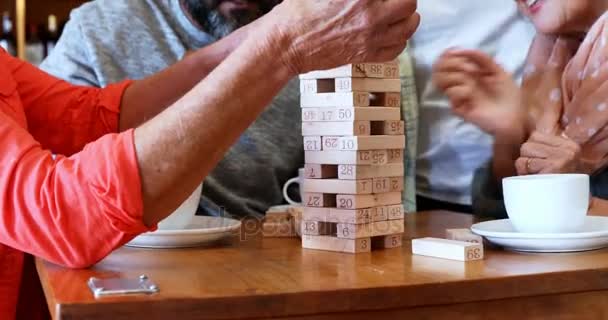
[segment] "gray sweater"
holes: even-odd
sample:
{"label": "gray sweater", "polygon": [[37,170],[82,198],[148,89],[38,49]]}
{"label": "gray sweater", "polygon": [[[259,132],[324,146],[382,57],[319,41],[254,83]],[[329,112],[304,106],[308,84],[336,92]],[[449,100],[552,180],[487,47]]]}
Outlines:
{"label": "gray sweater", "polygon": [[[140,79],[153,74],[179,61],[187,51],[208,45],[216,41],[212,36],[198,29],[187,19],[177,0],[97,0],[83,5],[71,13],[71,17],[56,48],[41,66],[45,71],[76,84],[101,87],[126,79]],[[283,203],[282,186],[290,178],[296,176],[303,163],[298,81],[294,79],[281,93],[229,151],[205,181],[201,209],[205,214],[218,215],[225,209],[229,215],[238,217],[247,215],[260,216],[270,206]],[[238,98],[238,92],[233,93]]]}

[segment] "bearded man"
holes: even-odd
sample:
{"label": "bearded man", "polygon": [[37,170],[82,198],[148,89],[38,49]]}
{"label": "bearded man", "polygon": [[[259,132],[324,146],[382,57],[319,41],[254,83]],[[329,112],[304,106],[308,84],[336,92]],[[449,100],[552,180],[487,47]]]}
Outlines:
{"label": "bearded man", "polygon": [[[102,87],[127,79],[141,79],[163,70],[177,62],[187,55],[192,59],[193,73],[207,75],[244,41],[250,33],[256,31],[255,20],[268,12],[281,1],[275,0],[95,0],[74,10],[55,49],[40,67],[47,72],[75,84]],[[303,163],[298,81],[294,78],[231,148],[223,159],[205,180],[199,213],[210,215],[226,213],[230,216],[261,216],[269,206],[283,203],[282,186],[290,178],[297,175],[299,166]],[[233,99],[240,99],[240,92],[233,92]]]}

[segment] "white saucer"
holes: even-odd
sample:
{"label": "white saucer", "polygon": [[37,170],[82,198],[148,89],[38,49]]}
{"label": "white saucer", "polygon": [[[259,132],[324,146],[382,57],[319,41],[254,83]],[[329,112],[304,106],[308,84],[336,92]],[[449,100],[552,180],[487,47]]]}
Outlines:
{"label": "white saucer", "polygon": [[608,247],[608,217],[587,216],[585,225],[581,232],[556,234],[544,234],[524,233],[516,232],[508,219],[491,221],[475,224],[470,228],[473,232],[485,238],[492,243],[503,247],[509,250],[529,252],[573,252],[593,250]]}
{"label": "white saucer", "polygon": [[236,232],[241,226],[241,222],[236,220],[218,217],[195,216],[192,221],[186,228],[178,230],[156,230],[158,231],[143,234],[135,238],[130,242],[125,246],[145,248],[183,248],[199,246],[215,242]]}

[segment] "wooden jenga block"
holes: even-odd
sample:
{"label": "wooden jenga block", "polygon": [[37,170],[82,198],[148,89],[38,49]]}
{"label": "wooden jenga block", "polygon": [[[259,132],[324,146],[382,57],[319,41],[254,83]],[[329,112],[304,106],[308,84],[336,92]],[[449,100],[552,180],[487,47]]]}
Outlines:
{"label": "wooden jenga block", "polygon": [[347,121],[383,121],[388,120],[399,121],[401,118],[401,113],[399,109],[386,107],[376,107],[372,108],[366,107],[352,107],[328,108],[302,108],[302,122],[319,122],[332,121],[336,122]]}
{"label": "wooden jenga block", "polygon": [[467,242],[483,244],[483,238],[480,236],[473,233],[472,233],[470,229],[447,229],[446,232],[446,238],[450,240],[453,240]]}
{"label": "wooden jenga block", "polygon": [[373,213],[372,218],[372,222],[376,222],[389,220],[388,219],[388,208],[384,206],[380,206],[382,207],[376,207],[374,212]]}
{"label": "wooden jenga block", "polygon": [[335,88],[336,92],[401,92],[401,83],[400,79],[383,79],[361,78],[335,78]]}
{"label": "wooden jenga block", "polygon": [[302,235],[302,247],[304,248],[338,252],[355,253],[371,252],[371,238],[349,239],[345,239],[328,236],[314,236]]}
{"label": "wooden jenga block", "polygon": [[374,208],[370,208],[351,210],[328,208],[317,208],[307,207],[303,209],[302,220],[309,221],[317,221],[339,223],[359,224],[363,224],[371,222],[372,216],[375,209]]}
{"label": "wooden jenga block", "polygon": [[412,253],[416,255],[421,255],[439,258],[463,261],[480,260],[484,257],[483,245],[474,243],[451,240],[434,238],[424,238],[420,239],[416,239],[412,240]]}
{"label": "wooden jenga block", "polygon": [[291,221],[286,221],[284,222],[264,222],[262,226],[263,236],[266,237],[294,237],[298,235],[295,230],[294,225]]}
{"label": "wooden jenga block", "polygon": [[405,121],[375,121],[371,123],[371,135],[398,135],[400,136],[405,134]]}
{"label": "wooden jenga block", "polygon": [[[305,163],[312,164],[319,164],[338,165],[342,164],[363,165],[383,165],[389,163],[389,150],[363,150],[361,151],[305,151]],[[395,161],[396,157],[393,157],[394,163],[403,161],[402,157],[400,161]],[[400,153],[401,157],[402,153]]]}
{"label": "wooden jenga block", "polygon": [[336,224],[327,222],[319,221],[309,221],[303,220],[301,223],[301,230],[303,235],[332,235],[336,234]]}
{"label": "wooden jenga block", "polygon": [[369,121],[355,121],[351,122],[302,122],[302,136],[324,136],[347,135],[351,136],[370,135],[371,129]]}
{"label": "wooden jenga block", "polygon": [[334,136],[326,136],[322,137],[322,150],[329,150],[352,151],[361,150],[372,150],[395,149],[401,149],[405,148],[405,136],[387,136],[344,137]]}
{"label": "wooden jenga block", "polygon": [[[399,71],[398,64],[392,63],[361,63],[359,64],[351,64],[328,70],[310,72],[299,76],[300,79],[330,79],[342,77],[369,78],[399,78]],[[397,67],[397,72],[395,73],[395,67]]]}
{"label": "wooden jenga block", "polygon": [[400,177],[391,177],[389,178],[390,182],[389,185],[389,191],[386,192],[400,192],[404,190],[404,177],[402,176]]}
{"label": "wooden jenga block", "polygon": [[392,235],[380,236],[372,238],[372,248],[375,249],[386,249],[393,248],[402,247],[403,243],[403,234],[396,234]]}
{"label": "wooden jenga block", "polygon": [[[390,192],[391,190],[391,178],[386,177],[384,178],[373,178],[372,181],[372,193],[376,194]],[[397,190],[392,190],[395,191]]]}
{"label": "wooden jenga block", "polygon": [[368,107],[370,104],[370,97],[368,92],[343,92],[341,93],[330,93],[308,94],[301,95],[300,99],[301,107],[305,108],[316,107]]}
{"label": "wooden jenga block", "polygon": [[321,179],[336,178],[338,173],[337,171],[338,167],[337,165],[325,164],[312,164],[308,163],[305,164],[304,177],[310,179]]}
{"label": "wooden jenga block", "polygon": [[319,93],[326,93],[335,92],[335,82],[330,79],[312,79],[310,80],[300,80],[300,91],[302,94]]}
{"label": "wooden jenga block", "polygon": [[380,221],[367,224],[358,224],[360,225],[352,224],[338,223],[337,228],[337,236],[341,238],[347,238],[351,239],[371,237],[394,234],[403,233],[405,228],[404,224],[404,220],[389,220],[385,221]]}
{"label": "wooden jenga block", "polygon": [[386,211],[388,216],[387,217],[388,220],[401,220],[405,218],[405,212],[403,204],[398,204],[394,205],[389,205],[381,207],[378,207],[377,210],[381,210],[379,209],[382,208]]}
{"label": "wooden jenga block", "polygon": [[337,169],[338,171],[338,178],[348,180],[363,179],[385,177],[396,177],[404,175],[404,166],[403,161],[399,163],[395,163],[383,165],[339,165]]}
{"label": "wooden jenga block", "polygon": [[340,194],[336,195],[337,207],[343,209],[355,209],[368,208],[392,205],[397,205],[402,204],[402,197],[401,192],[391,192],[387,193],[366,195],[348,195]]}
{"label": "wooden jenga block", "polygon": [[303,204],[308,207],[336,207],[336,195],[323,193],[303,193]]}
{"label": "wooden jenga block", "polygon": [[304,179],[302,187],[303,192],[339,194],[372,194],[372,179],[352,180],[326,179]]}
{"label": "wooden jenga block", "polygon": [[387,150],[388,156],[387,163],[390,164],[399,163],[403,163],[404,161],[404,151],[400,149],[393,149],[391,150]]}
{"label": "wooden jenga block", "polygon": [[304,150],[307,151],[322,151],[322,137],[320,136],[304,136],[303,139]]}
{"label": "wooden jenga block", "polygon": [[[401,107],[401,93],[397,92],[387,92],[385,93],[374,93],[370,95],[370,106],[376,107],[399,108]],[[386,120],[392,120],[391,118]]]}

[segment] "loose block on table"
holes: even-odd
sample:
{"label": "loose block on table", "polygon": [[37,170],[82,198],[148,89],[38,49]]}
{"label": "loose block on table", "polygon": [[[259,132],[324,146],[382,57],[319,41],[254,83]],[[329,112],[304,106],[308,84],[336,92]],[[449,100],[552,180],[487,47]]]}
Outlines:
{"label": "loose block on table", "polygon": [[401,92],[401,83],[400,79],[383,79],[361,78],[335,78],[335,88],[336,92],[372,92],[370,93],[379,92]]}
{"label": "loose block on table", "polygon": [[347,180],[362,179],[386,177],[395,177],[402,176],[405,174],[403,161],[399,163],[394,163],[382,165],[339,165],[337,168],[338,178]]}
{"label": "loose block on table", "polygon": [[371,252],[371,238],[351,239],[346,239],[329,236],[316,236],[302,235],[302,248],[332,251],[337,252],[354,253]]}
{"label": "loose block on table", "polygon": [[302,108],[302,122],[347,121],[383,121],[387,120],[398,121],[401,119],[401,112],[398,108],[382,107],[338,107],[336,108],[327,107],[323,108]]}
{"label": "loose block on table", "polygon": [[446,232],[446,238],[450,240],[462,241],[466,242],[477,243],[483,244],[483,238],[480,236],[475,234],[469,229],[447,229]]}
{"label": "loose block on table", "polygon": [[364,224],[354,224],[338,223],[337,228],[337,233],[338,237],[343,238],[355,239],[356,238],[362,238],[380,236],[394,234],[403,233],[405,228],[404,224],[404,220],[389,220],[385,221],[381,221]]}
{"label": "loose block on table", "polygon": [[359,136],[351,137],[329,136],[322,136],[322,150],[327,150],[331,151],[334,150],[345,151],[368,150],[399,149],[405,148],[405,136],[401,135],[400,136],[379,135],[375,136]]}
{"label": "loose block on table", "polygon": [[350,122],[302,122],[302,136],[339,136],[346,135],[351,136],[370,135],[371,129],[370,121],[354,121]]}
{"label": "loose block on table", "polygon": [[301,187],[303,192],[312,193],[354,194],[372,194],[372,179],[350,180],[328,179],[304,179]]}
{"label": "loose block on table", "polygon": [[416,255],[421,255],[439,258],[454,260],[464,261],[479,260],[483,259],[483,246],[479,244],[467,242],[434,238],[423,238],[421,239],[416,239],[412,240],[412,253]]}
{"label": "loose block on table", "polygon": [[366,107],[370,106],[370,96],[368,92],[344,92],[340,93],[329,93],[307,94],[302,94],[300,97],[300,103],[302,108],[319,107]]}

